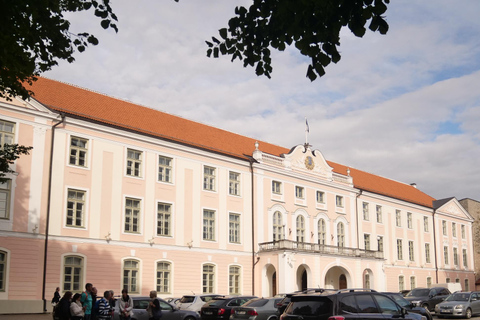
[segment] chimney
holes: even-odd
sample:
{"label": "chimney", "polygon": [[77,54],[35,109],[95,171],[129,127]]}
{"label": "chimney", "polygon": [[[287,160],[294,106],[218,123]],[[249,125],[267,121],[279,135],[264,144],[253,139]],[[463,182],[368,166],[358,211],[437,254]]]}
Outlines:
{"label": "chimney", "polygon": [[413,183],[409,184],[415,188],[417,188],[417,184],[415,183]]}

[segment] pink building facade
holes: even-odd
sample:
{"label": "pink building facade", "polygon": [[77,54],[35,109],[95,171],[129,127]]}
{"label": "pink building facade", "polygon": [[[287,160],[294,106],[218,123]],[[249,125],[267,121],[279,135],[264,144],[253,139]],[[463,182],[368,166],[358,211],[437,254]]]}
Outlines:
{"label": "pink building facade", "polygon": [[12,167],[18,174],[8,176],[0,191],[0,313],[40,312],[51,307],[50,301],[57,286],[66,291],[81,292],[88,281],[101,291],[111,289],[117,294],[127,287],[132,295],[146,295],[154,289],[163,298],[193,293],[250,294],[266,296],[314,287],[332,288],[365,287],[383,291],[395,291],[447,282],[460,282],[465,290],[475,288],[472,230],[473,219],[455,198],[436,200],[412,186],[327,161],[319,151],[303,145],[287,149],[203,125],[62,83],[42,78],[32,88],[36,97],[28,101],[17,100],[0,102],[1,141],[34,147],[29,156],[21,156]]}

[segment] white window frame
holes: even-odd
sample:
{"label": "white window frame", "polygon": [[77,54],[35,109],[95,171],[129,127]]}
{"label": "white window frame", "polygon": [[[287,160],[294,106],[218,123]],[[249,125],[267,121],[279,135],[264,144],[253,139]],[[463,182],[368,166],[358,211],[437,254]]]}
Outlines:
{"label": "white window frame", "polygon": [[[213,209],[209,209],[205,208],[202,211],[202,240],[204,241],[215,242],[217,237],[216,234],[217,226],[216,228],[217,218],[217,211]],[[213,214],[213,219],[211,215],[207,217],[206,214]]]}
{"label": "white window frame", "polygon": [[[61,291],[64,292],[69,291],[76,292],[80,292],[83,290],[85,282],[84,280],[85,272],[85,265],[86,267],[85,261],[86,261],[84,256],[76,253],[70,253],[68,254],[64,254],[62,257],[62,270],[61,275],[62,273]],[[67,277],[66,270],[67,266],[66,261],[67,258],[80,259],[81,263],[78,268],[80,271],[79,276],[80,278],[78,282],[78,289],[74,289],[73,287],[67,288],[65,288],[66,282],[66,275]],[[74,285],[74,282],[72,278],[71,284]],[[74,263],[73,264],[69,266],[73,266],[74,269],[75,267]],[[73,279],[73,273],[71,276],[72,276]]]}
{"label": "white window frame", "polygon": [[443,247],[444,251],[443,249],[444,253],[444,263],[445,265],[449,265],[448,249],[448,246],[445,246]]}
{"label": "white window frame", "polygon": [[368,221],[370,220],[369,217],[369,203],[367,202],[362,202],[362,206],[363,218],[364,221]]}
{"label": "white window frame", "polygon": [[403,259],[403,243],[402,239],[397,239],[397,260],[402,261]]}
{"label": "white window frame", "polygon": [[336,198],[335,203],[337,208],[341,208],[343,209],[345,205],[344,196],[338,195],[336,195],[335,200]]}
{"label": "white window frame", "polygon": [[468,267],[468,258],[467,249],[462,249],[462,254],[463,266],[466,270]]}
{"label": "white window frame", "polygon": [[[155,262],[155,281],[156,281],[155,285],[156,291],[160,294],[168,294],[172,293],[172,283],[173,265],[171,261],[164,260],[160,260]],[[159,265],[166,265],[169,266],[165,269],[159,268]],[[167,290],[158,290],[160,289],[164,289],[167,288]]]}
{"label": "white window frame", "polygon": [[5,248],[1,247],[0,248],[0,252],[4,255],[4,259],[0,262],[3,266],[3,272],[0,276],[0,299],[7,299],[8,297],[9,274],[9,265],[11,256],[10,255],[10,251]]}
{"label": "white window frame", "polygon": [[443,236],[447,236],[447,223],[444,219],[442,222],[442,232]]}
{"label": "white window frame", "polygon": [[376,215],[377,223],[383,223],[383,213],[382,206],[380,205],[376,205]]}
{"label": "white window frame", "polygon": [[[273,241],[277,241],[285,239],[285,226],[283,214],[280,210],[275,210],[272,216],[272,222],[273,228],[272,239]],[[277,238],[278,235],[278,240]]]}
{"label": "white window frame", "polygon": [[399,291],[405,290],[405,279],[404,275],[399,275],[398,279]]}
{"label": "white window frame", "polygon": [[430,247],[430,243],[425,243],[425,262],[427,263],[431,263]]}
{"label": "white window frame", "polygon": [[452,237],[456,238],[457,236],[457,224],[454,222],[452,222]]}
{"label": "white window frame", "polygon": [[412,229],[413,227],[413,216],[412,212],[407,212],[407,227],[408,229]]}
{"label": "white window frame", "polygon": [[[228,267],[229,287],[228,289],[229,295],[240,295],[242,292],[242,267],[239,265],[229,265]],[[238,272],[232,272],[232,270],[236,270]]]}
{"label": "white window frame", "polygon": [[[88,168],[88,163],[89,163],[88,159],[89,155],[88,149],[90,140],[85,138],[74,135],[70,135],[70,143],[69,152],[68,159],[69,157],[68,164],[68,165],[76,167],[87,168]],[[80,142],[84,142],[86,146],[77,145],[73,145],[73,141],[74,139],[78,140]],[[83,152],[83,158],[84,164],[80,164],[80,160]],[[76,155],[72,156],[72,150],[76,152]],[[74,162],[75,163],[72,163],[72,158],[73,156]]]}
{"label": "white window frame", "polygon": [[[156,203],[156,222],[155,235],[158,237],[172,237],[173,235],[173,205],[174,204],[166,202],[158,201]],[[169,210],[160,210],[160,206],[169,207]],[[160,217],[163,217],[162,221],[163,223],[161,228],[160,226]],[[159,234],[159,228],[164,230],[167,229],[167,232],[160,232]],[[165,226],[165,221],[167,221],[168,225],[168,227]]]}
{"label": "white window frame", "polygon": [[295,195],[296,199],[306,200],[305,199],[305,188],[301,186],[295,186]]}
{"label": "white window frame", "polygon": [[[128,270],[133,271],[137,271],[136,278],[135,276],[136,282],[136,290],[132,290],[132,284],[131,279],[132,281],[132,277],[131,272],[128,276],[128,280],[127,287],[129,294],[138,294],[142,292],[141,289],[141,275],[142,271],[141,264],[141,260],[135,257],[128,257],[130,258],[126,258],[122,259],[122,266],[121,281],[122,289],[125,288],[125,271]],[[127,261],[133,261],[137,263],[137,267],[136,269],[130,268],[131,269],[126,269],[125,265]]]}
{"label": "white window frame", "polygon": [[[65,224],[64,226],[68,228],[84,229],[86,228],[87,208],[87,191],[85,190],[74,188],[67,188],[67,200],[66,207]],[[71,209],[74,211],[72,216],[72,224],[68,224],[69,214],[69,209],[70,211],[69,204],[71,202],[73,202],[75,207],[80,203],[84,204],[83,205],[83,208],[81,214],[81,225],[76,225],[73,221],[76,221],[77,218],[76,209]],[[81,193],[83,193],[83,201],[74,200],[76,201],[74,201],[70,200],[69,196],[70,192]]]}
{"label": "white window frame", "polygon": [[[337,247],[345,247],[346,243],[346,238],[345,233],[346,235],[346,230],[345,223],[343,222],[338,222],[336,226],[337,236]],[[344,230],[339,230],[342,229]],[[341,225],[341,229],[340,227]],[[341,231],[343,232],[340,232]]]}
{"label": "white window frame", "polygon": [[379,252],[383,252],[384,250],[384,243],[383,241],[384,237],[382,236],[377,236],[377,249]]}
{"label": "white window frame", "polygon": [[241,174],[237,172],[231,171],[229,171],[229,195],[236,196],[241,196]]}
{"label": "white window frame", "polygon": [[424,232],[429,232],[429,223],[428,219],[429,220],[427,216],[425,216],[424,219]]}
{"label": "white window frame", "polygon": [[401,210],[397,209],[395,211],[396,227],[402,227],[401,214]]}
{"label": "white window frame", "polygon": [[296,218],[296,241],[299,242],[305,242],[305,225],[306,227],[305,221],[305,217],[302,215],[298,215]]}
{"label": "white window frame", "polygon": [[453,247],[453,256],[454,266],[458,267],[459,265],[458,249],[457,247]]}
{"label": "white window frame", "polygon": [[408,241],[409,249],[409,260],[410,262],[414,262],[415,261],[414,246],[414,242],[412,241]]}
{"label": "white window frame", "polygon": [[[123,209],[123,226],[122,231],[124,234],[135,235],[140,235],[142,234],[142,230],[143,208],[143,202],[144,202],[142,198],[140,198],[132,196],[125,196],[124,198]],[[128,200],[137,201],[139,202],[139,213],[137,219],[137,231],[126,230],[127,218],[127,202]],[[130,224],[133,226],[133,220]],[[133,211],[132,213],[132,221],[133,219]]]}
{"label": "white window frame", "polygon": [[[203,168],[203,190],[207,191],[216,192],[217,171],[217,168],[212,166],[204,165]],[[208,171],[208,172],[205,171],[209,170]]]}
{"label": "white window frame", "polygon": [[[8,121],[1,119],[0,120],[0,149],[4,150],[3,149],[5,143],[10,144],[15,144],[16,138],[16,123],[14,122]],[[8,131],[3,129],[5,124],[10,124],[12,128],[12,131]],[[5,142],[5,137],[9,137],[11,138],[11,142]]]}
{"label": "white window frame", "polygon": [[[239,213],[233,212],[229,212],[229,243],[236,244],[241,244],[241,223],[242,215]],[[237,219],[232,221],[232,216],[236,218]]]}
{"label": "white window frame", "polygon": [[416,277],[414,276],[410,276],[410,289],[412,290],[416,288]]}
{"label": "white window frame", "polygon": [[324,204],[326,203],[325,199],[326,195],[324,191],[317,190],[316,193],[316,202],[319,204]]}
{"label": "white window frame", "polygon": [[282,182],[281,182],[277,180],[272,180],[272,193],[278,195],[282,195],[283,193],[283,186]]}
{"label": "white window frame", "polygon": [[173,182],[174,164],[174,159],[170,157],[163,155],[157,155],[157,182],[164,183],[172,184]]}
{"label": "white window frame", "polygon": [[[217,266],[215,264],[211,263],[205,263],[203,264],[202,265],[202,279],[201,277],[202,285],[202,294],[216,293],[216,270]],[[211,270],[205,270],[205,266],[211,268]],[[207,281],[207,283],[204,282]]]}
{"label": "white window frame", "polygon": [[[142,151],[131,148],[127,148],[126,155],[126,168],[125,173],[127,177],[142,178],[143,176],[143,172],[144,152]],[[130,157],[130,153],[133,153],[135,155],[139,155],[139,156],[138,160],[136,157]],[[137,171],[138,170],[138,174],[136,173]],[[138,168],[137,167],[138,164]]]}
{"label": "white window frame", "polygon": [[10,220],[11,217],[10,212],[11,205],[12,189],[12,181],[13,180],[9,179],[4,182],[5,183],[0,183],[0,194],[4,194],[5,196],[4,195],[5,200],[0,202],[0,207],[1,207],[5,208],[1,212],[0,216],[0,220]]}
{"label": "white window frame", "polygon": [[368,251],[372,250],[371,249],[371,239],[370,234],[364,233],[364,249]]}
{"label": "white window frame", "polygon": [[462,239],[466,239],[466,229],[465,225],[462,224],[461,227],[461,237]]}
{"label": "white window frame", "polygon": [[[327,244],[326,239],[327,230],[326,229],[326,222],[324,218],[320,218],[317,222],[317,235],[318,239],[317,240],[318,244],[322,245],[326,245]],[[323,231],[322,229],[323,227]]]}

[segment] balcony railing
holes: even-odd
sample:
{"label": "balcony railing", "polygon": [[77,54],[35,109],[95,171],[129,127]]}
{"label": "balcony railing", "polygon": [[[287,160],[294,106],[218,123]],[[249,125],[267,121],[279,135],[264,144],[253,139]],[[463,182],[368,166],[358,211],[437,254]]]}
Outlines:
{"label": "balcony railing", "polygon": [[331,255],[350,256],[375,259],[384,259],[383,251],[374,251],[355,248],[343,247],[311,243],[299,242],[288,240],[280,240],[276,241],[259,243],[259,252],[269,252],[287,250],[306,252],[314,254]]}

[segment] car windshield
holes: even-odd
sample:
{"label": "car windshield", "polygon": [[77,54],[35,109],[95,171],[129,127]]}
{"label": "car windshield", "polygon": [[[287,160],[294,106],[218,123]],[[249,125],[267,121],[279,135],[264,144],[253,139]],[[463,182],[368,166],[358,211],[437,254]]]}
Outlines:
{"label": "car windshield", "polygon": [[452,294],[445,299],[447,301],[468,301],[470,296],[470,293],[455,293],[453,294]]}
{"label": "car windshield", "polygon": [[195,297],[193,296],[184,296],[180,299],[180,303],[192,303],[194,301]]}
{"label": "car windshield", "polygon": [[417,297],[428,296],[430,291],[430,289],[415,289],[411,291],[407,294],[407,297]]}
{"label": "car windshield", "polygon": [[260,307],[265,305],[269,301],[266,299],[261,299],[262,298],[258,299],[250,300],[243,305],[243,306],[254,307]]}

